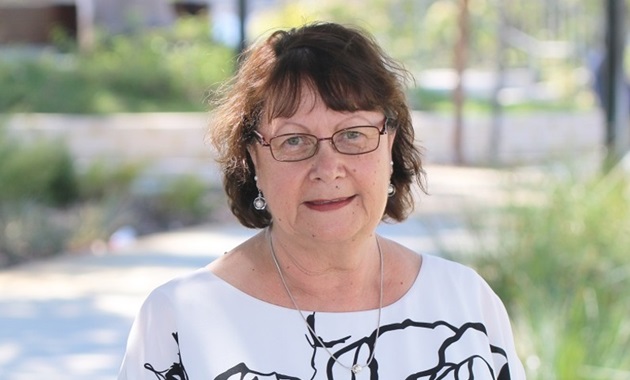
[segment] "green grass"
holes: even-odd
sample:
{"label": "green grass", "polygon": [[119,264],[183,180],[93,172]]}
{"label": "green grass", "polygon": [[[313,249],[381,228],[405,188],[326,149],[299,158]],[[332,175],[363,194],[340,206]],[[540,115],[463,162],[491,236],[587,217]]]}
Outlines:
{"label": "green grass", "polygon": [[[481,273],[505,302],[512,317],[518,348],[527,370],[529,380],[629,379],[630,375],[630,182],[628,173],[612,172],[607,175],[587,180],[553,178],[539,184],[538,192],[542,197],[536,202],[525,203],[517,200],[516,191],[511,202],[496,213],[488,211],[481,223],[471,224],[471,231],[479,234],[481,245],[473,254],[460,256]],[[481,236],[493,236],[497,239],[482,239]]]}
{"label": "green grass", "polygon": [[[501,106],[502,112],[513,113],[554,112],[570,112],[583,110],[595,107],[594,100],[588,89],[584,89],[571,96],[563,97],[552,101],[536,100],[525,100],[511,104]],[[425,89],[421,88],[413,88],[408,90],[408,99],[413,109],[432,112],[448,114],[452,114],[454,110],[453,97],[450,92]],[[465,100],[464,111],[468,114],[491,114],[493,111],[493,106],[490,98],[476,97],[468,95]]]}

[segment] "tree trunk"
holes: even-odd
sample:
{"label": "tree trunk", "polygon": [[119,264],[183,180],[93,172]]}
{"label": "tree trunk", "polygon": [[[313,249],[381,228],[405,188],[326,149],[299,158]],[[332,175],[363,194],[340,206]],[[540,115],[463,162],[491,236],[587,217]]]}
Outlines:
{"label": "tree trunk", "polygon": [[238,53],[241,54],[245,50],[247,45],[246,26],[247,16],[248,10],[247,0],[238,0],[239,29],[239,40]]}
{"label": "tree trunk", "polygon": [[496,166],[500,163],[499,155],[502,136],[501,136],[503,124],[503,108],[501,103],[500,94],[504,86],[505,78],[505,53],[506,45],[507,21],[506,6],[503,0],[499,0],[497,5],[498,19],[497,34],[498,32],[497,45],[497,52],[495,74],[495,81],[491,100],[492,112],[491,131],[489,145],[490,150],[489,159],[492,164]]}
{"label": "tree trunk", "polygon": [[455,164],[463,164],[465,160],[462,147],[464,120],[463,116],[465,100],[464,87],[464,75],[467,64],[468,52],[469,16],[468,0],[460,0],[460,7],[458,23],[459,29],[459,33],[454,52],[454,64],[456,75],[456,85],[453,91],[454,113],[454,124],[453,145]]}
{"label": "tree trunk", "polygon": [[77,0],[76,5],[77,27],[77,35],[79,50],[82,53],[87,53],[93,50],[95,41],[95,34],[94,30],[95,26],[95,7],[94,0]]}
{"label": "tree trunk", "polygon": [[606,134],[607,156],[605,166],[606,171],[611,168],[625,155],[630,146],[630,127],[629,123],[630,103],[629,95],[630,85],[624,71],[625,25],[625,5],[622,0],[607,0],[606,5],[606,55],[604,61],[604,76],[603,74],[605,96],[608,100],[604,102],[606,117]]}

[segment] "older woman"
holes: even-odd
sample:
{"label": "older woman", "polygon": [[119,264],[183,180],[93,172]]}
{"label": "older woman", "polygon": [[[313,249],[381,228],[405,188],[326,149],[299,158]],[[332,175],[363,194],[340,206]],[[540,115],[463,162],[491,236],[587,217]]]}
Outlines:
{"label": "older woman", "polygon": [[244,226],[263,230],[204,268],[159,287],[148,297],[134,324],[119,379],[455,379],[524,379],[523,369],[515,353],[508,317],[500,300],[472,270],[437,257],[421,255],[376,234],[377,225],[385,218],[402,222],[414,206],[410,187],[415,181],[423,190],[423,171],[404,94],[405,70],[385,55],[371,37],[360,30],[329,23],[317,23],[286,31],[278,31],[246,52],[234,79],[226,88],[214,114],[211,133],[223,170],[225,187],[233,213]]}

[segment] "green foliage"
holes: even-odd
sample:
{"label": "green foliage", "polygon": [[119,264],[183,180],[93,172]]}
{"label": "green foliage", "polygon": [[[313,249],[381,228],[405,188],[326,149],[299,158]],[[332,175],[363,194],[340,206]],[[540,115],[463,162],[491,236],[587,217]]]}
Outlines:
{"label": "green foliage", "polygon": [[76,200],[78,193],[78,186],[73,163],[68,151],[63,144],[45,141],[39,141],[29,145],[20,144],[10,140],[6,137],[0,136],[0,182],[0,202],[5,203],[27,200],[55,206],[64,206]]}
{"label": "green foliage", "polygon": [[97,251],[102,250],[107,248],[106,243],[108,239],[115,231],[123,226],[132,225],[136,222],[136,216],[134,215],[130,206],[130,200],[120,194],[105,194],[102,198],[92,199],[78,203],[70,210],[64,214],[66,225],[71,226],[71,230],[66,235],[64,241],[64,250],[72,252]]}
{"label": "green foliage", "polygon": [[45,51],[37,59],[28,58],[0,61],[0,112],[111,113],[116,112],[201,111],[208,109],[205,102],[209,92],[232,73],[233,54],[230,49],[210,42],[207,22],[196,18],[181,19],[171,30],[153,30],[131,35],[100,36],[94,51],[80,55],[67,39],[57,32],[55,39],[60,51],[69,52],[62,54]]}
{"label": "green foliage", "polygon": [[195,176],[187,175],[168,180],[158,181],[157,186],[161,190],[154,193],[137,193],[136,185],[145,167],[143,163],[114,163],[104,160],[96,161],[78,174],[64,144],[46,141],[25,142],[10,139],[0,132],[0,267],[50,256],[66,251],[81,252],[106,249],[109,236],[123,226],[127,226],[142,234],[199,223],[210,219],[216,199],[212,199],[208,186]]}
{"label": "green foliage", "polygon": [[15,264],[23,261],[37,259],[57,254],[63,250],[66,237],[68,232],[55,218],[51,218],[51,209],[40,204],[28,201],[8,203],[4,201],[0,203],[0,267]]}
{"label": "green foliage", "polygon": [[75,112],[88,107],[91,98],[95,90],[90,83],[83,81],[82,75],[76,75],[72,72],[58,67],[52,56],[44,55],[35,61],[31,60],[0,61],[0,86],[4,89],[0,94],[0,112],[27,112],[31,111],[44,112],[53,112],[57,109],[63,109],[69,112]]}
{"label": "green foliage", "polygon": [[[453,96],[449,91],[430,90],[417,87],[408,90],[407,97],[411,108],[415,110],[442,113],[452,113],[454,109]],[[575,102],[575,96],[570,99],[563,99],[551,102],[540,100],[537,101],[533,100],[524,101],[509,105],[502,105],[502,112],[517,113],[550,112],[560,112],[575,111],[581,109],[589,109],[588,102],[581,104]],[[466,101],[464,109],[467,114],[491,114],[493,106],[490,99],[483,97],[477,97],[469,96]]]}
{"label": "green foliage", "polygon": [[38,141],[28,144],[9,139],[0,129],[0,266],[9,265],[28,260],[50,256],[62,252],[69,229],[55,209],[63,210],[78,199],[78,185],[74,165],[66,147],[61,143],[45,141]]}
{"label": "green foliage", "polygon": [[[257,34],[269,29],[269,25],[285,26],[294,26],[309,21],[326,20],[359,25],[371,31],[377,38],[386,51],[396,58],[404,62],[414,71],[428,68],[451,67],[453,63],[453,51],[457,37],[461,2],[453,0],[349,0],[341,2],[336,0],[321,0],[316,2],[305,0],[288,2],[286,6],[276,9],[274,14],[263,14],[264,22],[260,21],[255,29]],[[472,67],[494,68],[497,55],[497,38],[500,8],[495,0],[469,0],[469,38],[470,44],[468,58]],[[549,39],[551,32],[545,24],[553,7],[580,15],[580,7],[570,3],[574,0],[555,2],[555,6],[542,2],[506,2],[502,5],[512,24],[521,30],[541,40]],[[580,30],[585,34],[593,32],[591,28],[598,23],[585,23],[583,18],[575,18],[564,21],[569,22],[563,35],[553,36],[553,40],[564,40],[572,37],[571,33]],[[509,47],[510,64],[517,67],[529,66],[531,58],[520,48]],[[597,13],[582,11],[596,18]]]}
{"label": "green foliage", "polygon": [[[479,0],[469,0],[469,26],[467,36],[466,67],[492,73],[498,68],[500,34],[508,38],[502,52],[502,65],[508,72],[512,69],[527,70],[532,74],[532,78],[522,78],[516,86],[527,90],[521,99],[512,99],[519,109],[545,109],[549,107],[569,110],[597,106],[592,94],[586,66],[591,58],[588,54],[601,48],[598,32],[603,18],[601,2],[566,0],[532,2]],[[459,35],[461,0],[347,0],[342,2],[335,0],[296,0],[263,15],[254,24],[255,34],[268,31],[270,26],[287,27],[318,20],[333,21],[360,26],[371,32],[388,54],[400,61],[416,76],[428,69],[453,67],[456,44]],[[475,99],[473,94],[467,94],[466,104],[475,110],[489,107],[486,99]],[[435,108],[421,108],[452,111],[452,101],[449,96]],[[501,29],[501,12],[505,15],[509,29]],[[491,89],[492,82],[483,84]],[[508,80],[507,87],[512,87]]]}
{"label": "green foliage", "polygon": [[612,173],[606,176],[586,181],[574,180],[552,180],[544,185],[543,198],[529,204],[514,200],[499,216],[499,223],[487,223],[480,233],[496,237],[497,241],[484,246],[481,253],[466,255],[506,303],[513,319],[517,343],[528,371],[528,379],[604,379],[627,378],[630,373],[630,291],[630,257],[627,252],[630,245],[630,181],[627,174]]}
{"label": "green foliage", "polygon": [[144,210],[142,214],[147,215],[151,222],[157,224],[159,229],[170,229],[193,224],[201,223],[210,219],[216,201],[212,196],[212,192],[207,183],[203,181],[196,176],[188,174],[183,174],[172,178],[162,180],[162,186],[156,193],[149,196],[145,196],[140,199],[139,206]]}
{"label": "green foliage", "polygon": [[134,182],[139,176],[145,165],[137,163],[131,163],[113,164],[109,163],[104,159],[94,161],[92,164],[79,174],[79,191],[81,199],[88,200],[95,200],[102,199],[113,196],[122,196],[130,193]]}
{"label": "green foliage", "polygon": [[182,175],[167,185],[166,191],[159,197],[159,202],[171,213],[184,215],[188,215],[196,219],[200,218],[209,212],[208,206],[204,201],[208,190],[208,186],[196,176],[190,175]]}

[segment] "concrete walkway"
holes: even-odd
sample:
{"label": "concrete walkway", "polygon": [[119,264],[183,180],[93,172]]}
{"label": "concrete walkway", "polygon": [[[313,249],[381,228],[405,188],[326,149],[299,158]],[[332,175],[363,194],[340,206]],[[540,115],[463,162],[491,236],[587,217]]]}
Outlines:
{"label": "concrete walkway", "polygon": [[[76,380],[81,379],[102,380],[115,378],[124,350],[127,335],[134,316],[142,301],[153,288],[171,278],[201,267],[256,232],[231,222],[193,228],[175,232],[148,236],[121,250],[98,256],[66,254],[50,260],[32,263],[0,271],[0,380]],[[427,168],[431,195],[422,197],[415,213],[404,223],[391,225],[381,224],[378,233],[396,240],[419,252],[439,254],[441,247],[465,244],[466,234],[461,221],[462,214],[491,202],[497,202],[503,186],[514,178],[514,174],[487,170],[435,166]]]}

